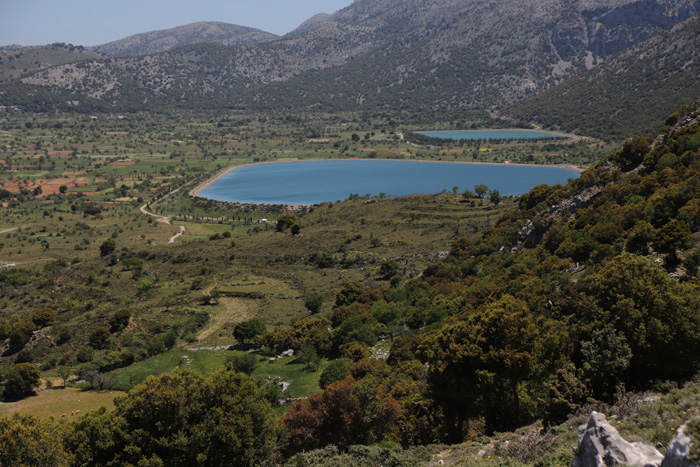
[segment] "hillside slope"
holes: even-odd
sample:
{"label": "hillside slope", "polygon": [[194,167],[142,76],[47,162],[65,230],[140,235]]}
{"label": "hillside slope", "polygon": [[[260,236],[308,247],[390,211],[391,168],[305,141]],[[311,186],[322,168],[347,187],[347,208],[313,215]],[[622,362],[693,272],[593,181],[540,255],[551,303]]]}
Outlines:
{"label": "hillside slope", "polygon": [[271,42],[233,46],[191,45],[160,55],[62,66],[26,77],[24,83],[98,98],[108,106],[125,109],[167,105],[255,108],[374,108],[378,106],[439,107],[498,107],[544,90],[594,65],[604,58],[646,38],[700,11],[700,0],[608,0],[604,2],[582,1],[573,4],[559,0],[506,2],[475,1],[359,0],[312,28]]}
{"label": "hillside slope", "polygon": [[[457,239],[448,257],[426,268],[421,276],[394,287],[363,288],[351,282],[338,292],[330,320],[333,325],[330,352],[344,352],[349,346],[372,345],[371,335],[391,335],[392,346],[386,362],[359,360],[343,382],[293,406],[283,419],[289,433],[289,451],[298,452],[346,443],[368,444],[366,434],[340,433],[323,413],[339,388],[370,385],[391,404],[395,403],[403,410],[391,435],[406,446],[440,441],[454,444],[486,434],[513,430],[540,419],[546,427],[560,423],[592,400],[610,404],[628,390],[650,390],[665,381],[682,383],[700,372],[700,114],[697,103],[669,117],[670,130],[652,142],[640,136],[566,186],[538,186],[520,199],[518,208],[505,215],[478,240]],[[313,332],[295,328],[266,335],[264,343],[280,349],[291,342],[308,343],[314,338]],[[387,432],[386,426],[375,425],[375,437]]]}
{"label": "hillside slope", "polygon": [[83,47],[57,43],[49,45],[33,47],[16,47],[11,46],[0,48],[0,83],[12,81],[35,71],[70,63],[74,63],[89,60],[93,60],[103,58],[100,54]]}
{"label": "hillside slope", "polygon": [[290,35],[302,32],[313,28],[326,21],[331,18],[331,14],[320,13],[313,16],[305,21],[299,25],[296,29],[289,33]]}
{"label": "hillside slope", "polygon": [[100,53],[114,57],[132,57],[156,54],[181,46],[202,43],[215,43],[228,46],[236,44],[243,44],[268,41],[276,39],[276,35],[252,28],[219,22],[198,22],[178,27],[132,35],[123,39],[91,48]]}
{"label": "hillside slope", "polygon": [[571,79],[543,93],[517,103],[505,111],[520,118],[538,121],[582,134],[597,136],[629,137],[641,131],[659,131],[658,123],[676,108],[700,95],[700,16],[695,16],[669,29],[627,49],[587,72]]}

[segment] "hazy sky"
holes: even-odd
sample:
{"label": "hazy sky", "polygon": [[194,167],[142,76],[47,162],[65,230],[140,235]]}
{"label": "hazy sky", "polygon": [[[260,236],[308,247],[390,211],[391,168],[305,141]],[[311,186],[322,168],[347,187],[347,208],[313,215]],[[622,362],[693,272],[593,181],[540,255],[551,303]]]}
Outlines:
{"label": "hazy sky", "polygon": [[99,45],[134,34],[179,26],[200,21],[218,21],[261,29],[265,31],[281,35],[291,31],[304,21],[317,13],[332,13],[351,4],[352,0],[65,0],[0,0],[0,44],[39,45],[61,42],[87,46]]}

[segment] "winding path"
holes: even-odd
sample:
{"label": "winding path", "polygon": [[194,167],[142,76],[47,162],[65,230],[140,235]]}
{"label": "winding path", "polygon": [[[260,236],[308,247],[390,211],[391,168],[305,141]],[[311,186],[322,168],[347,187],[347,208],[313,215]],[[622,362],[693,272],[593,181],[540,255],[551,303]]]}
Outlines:
{"label": "winding path", "polygon": [[[149,211],[147,207],[148,203],[140,207],[140,211],[145,215],[149,216],[154,217],[157,222],[162,222],[166,224],[171,225],[171,216],[163,216]],[[172,244],[179,237],[185,233],[185,227],[181,225],[179,228],[179,232],[174,235],[169,239],[168,244]]]}
{"label": "winding path", "polygon": [[183,226],[178,227],[180,228],[179,232],[177,233],[169,239],[168,243],[170,244],[174,243],[175,239],[184,234],[185,230],[185,227]]}
{"label": "winding path", "polygon": [[148,203],[147,203],[140,207],[140,211],[145,215],[147,215],[156,218],[156,221],[161,222],[163,222],[167,224],[170,224],[171,217],[169,216],[163,216],[152,212],[147,209]]}
{"label": "winding path", "polygon": [[0,230],[0,234],[6,233],[20,229],[23,229],[29,227],[29,225],[21,225],[23,226],[9,228],[2,230]]}

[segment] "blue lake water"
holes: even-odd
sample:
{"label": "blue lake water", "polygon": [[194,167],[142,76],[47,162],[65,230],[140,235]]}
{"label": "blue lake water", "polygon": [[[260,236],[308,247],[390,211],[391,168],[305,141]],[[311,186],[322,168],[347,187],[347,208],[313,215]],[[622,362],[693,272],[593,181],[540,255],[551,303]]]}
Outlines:
{"label": "blue lake water", "polygon": [[506,130],[475,130],[453,131],[435,131],[417,132],[428,137],[437,138],[458,140],[462,139],[469,140],[509,139],[528,139],[551,138],[556,139],[561,138],[565,138],[565,136],[545,132],[529,130],[515,129],[510,129]]}
{"label": "blue lake water", "polygon": [[502,196],[519,195],[540,184],[564,184],[571,178],[578,178],[578,171],[539,166],[520,166],[501,164],[477,164],[383,160],[330,160],[271,163],[239,166],[199,192],[199,196],[216,200],[263,204],[316,204],[326,201],[344,200],[354,193],[361,195],[369,194],[376,196],[382,193],[393,197],[425,193],[439,193],[445,189],[451,191],[453,186],[458,186],[460,192],[468,189],[472,190],[476,184],[486,184],[491,189],[497,189]]}

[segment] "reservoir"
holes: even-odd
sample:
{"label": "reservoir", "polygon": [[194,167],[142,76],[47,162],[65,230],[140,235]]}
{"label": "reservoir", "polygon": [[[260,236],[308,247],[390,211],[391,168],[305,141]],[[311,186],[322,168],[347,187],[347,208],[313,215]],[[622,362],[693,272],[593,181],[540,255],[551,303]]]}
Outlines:
{"label": "reservoir", "polygon": [[510,129],[502,130],[475,130],[453,131],[434,131],[416,132],[422,135],[435,138],[458,140],[490,140],[499,139],[506,140],[529,139],[555,139],[566,138],[565,136],[557,134],[531,130],[515,129]]}
{"label": "reservoir", "polygon": [[456,185],[460,193],[467,189],[473,190],[476,184],[486,184],[491,189],[497,189],[502,196],[519,195],[540,184],[565,184],[569,179],[578,177],[579,173],[573,170],[541,166],[520,166],[504,164],[483,164],[386,160],[326,160],[254,164],[236,167],[198,192],[199,196],[215,200],[262,204],[316,204],[326,201],[344,200],[353,194],[378,196],[382,193],[392,197],[449,191]]}

